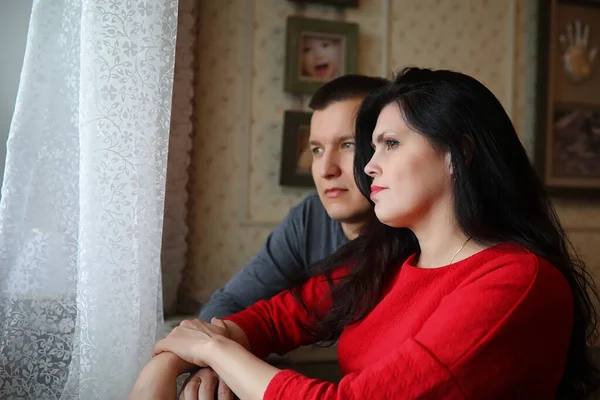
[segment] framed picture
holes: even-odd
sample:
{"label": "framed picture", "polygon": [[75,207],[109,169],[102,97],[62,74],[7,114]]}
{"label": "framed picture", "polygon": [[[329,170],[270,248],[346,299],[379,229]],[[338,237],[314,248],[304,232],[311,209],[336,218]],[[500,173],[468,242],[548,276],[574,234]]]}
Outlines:
{"label": "framed picture", "polygon": [[600,195],[600,54],[600,2],[596,0],[538,0],[539,19],[538,80],[535,159],[540,175],[551,194],[577,196]]}
{"label": "framed picture", "polygon": [[314,187],[314,182],[311,173],[312,155],[310,151],[309,141],[311,113],[295,111],[285,111],[281,157],[280,178],[280,186],[307,187]]}
{"label": "framed picture", "polygon": [[287,19],[287,31],[286,64],[284,87],[287,92],[302,94],[312,94],[325,83],[340,76],[357,72],[358,40],[358,24],[314,19],[292,16]]}
{"label": "framed picture", "polygon": [[295,3],[305,4],[310,3],[328,5],[340,7],[353,7],[355,8],[359,6],[359,0],[289,0]]}

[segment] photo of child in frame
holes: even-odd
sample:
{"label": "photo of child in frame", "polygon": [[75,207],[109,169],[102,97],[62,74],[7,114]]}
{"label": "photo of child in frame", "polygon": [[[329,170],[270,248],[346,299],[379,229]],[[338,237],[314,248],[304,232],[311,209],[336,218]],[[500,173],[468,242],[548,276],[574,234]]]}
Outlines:
{"label": "photo of child in frame", "polygon": [[286,54],[284,84],[284,90],[289,93],[302,94],[313,94],[319,87],[333,79],[344,75],[357,73],[358,67],[358,38],[359,28],[357,23],[316,19],[290,15],[287,19],[286,34]]}
{"label": "photo of child in frame", "polygon": [[300,72],[299,80],[308,80],[324,82],[334,79],[344,74],[344,55],[345,51],[344,36],[310,32],[303,32],[301,35],[301,41],[299,58],[300,64],[299,72]]}

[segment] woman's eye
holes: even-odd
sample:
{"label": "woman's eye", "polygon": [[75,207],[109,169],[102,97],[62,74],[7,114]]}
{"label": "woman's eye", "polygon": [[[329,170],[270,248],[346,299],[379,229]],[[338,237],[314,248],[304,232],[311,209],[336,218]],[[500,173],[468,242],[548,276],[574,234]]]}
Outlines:
{"label": "woman's eye", "polygon": [[322,151],[322,149],[318,147],[315,147],[311,149],[312,154],[315,155],[320,154]]}
{"label": "woman's eye", "polygon": [[342,148],[345,149],[354,149],[355,145],[355,143],[353,142],[346,142],[342,144]]}
{"label": "woman's eye", "polygon": [[398,140],[388,139],[384,141],[387,150],[392,150],[396,148],[399,144]]}

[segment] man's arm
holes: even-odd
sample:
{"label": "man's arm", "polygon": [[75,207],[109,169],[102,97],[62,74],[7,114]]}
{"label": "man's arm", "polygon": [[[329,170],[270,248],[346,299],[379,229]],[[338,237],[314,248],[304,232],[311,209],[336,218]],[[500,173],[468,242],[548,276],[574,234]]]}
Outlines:
{"label": "man's arm", "polygon": [[307,269],[302,252],[305,247],[305,221],[307,202],[303,202],[292,209],[283,221],[270,234],[266,243],[252,259],[222,288],[213,294],[209,302],[205,304],[200,313],[199,319],[209,322],[212,317],[222,318],[238,312],[263,299],[268,299],[282,291],[298,285],[307,279]]}

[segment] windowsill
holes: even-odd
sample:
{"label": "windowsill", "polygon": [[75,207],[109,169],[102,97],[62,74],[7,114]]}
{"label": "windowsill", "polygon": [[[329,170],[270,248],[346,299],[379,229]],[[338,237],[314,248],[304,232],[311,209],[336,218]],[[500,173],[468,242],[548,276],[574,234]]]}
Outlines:
{"label": "windowsill", "polygon": [[307,346],[301,347],[282,356],[273,354],[268,357],[270,359],[279,359],[288,360],[295,363],[308,362],[330,362],[334,361],[337,362],[337,346],[334,345],[329,347]]}

